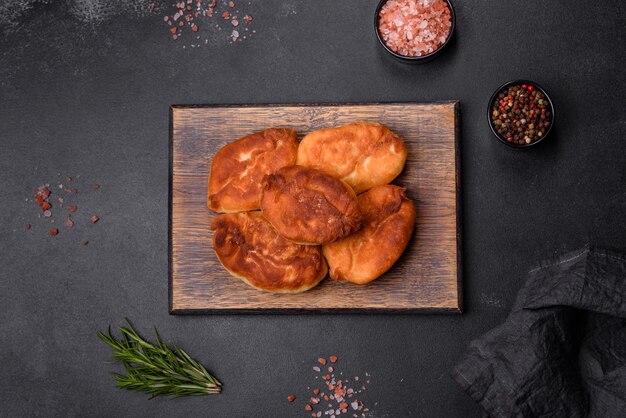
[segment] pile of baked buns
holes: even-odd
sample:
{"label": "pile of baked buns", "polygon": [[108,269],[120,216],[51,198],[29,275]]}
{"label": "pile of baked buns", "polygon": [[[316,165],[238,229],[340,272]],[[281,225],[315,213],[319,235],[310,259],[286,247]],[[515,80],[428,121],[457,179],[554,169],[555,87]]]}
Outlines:
{"label": "pile of baked buns", "polygon": [[298,143],[297,133],[292,129],[272,128],[248,135],[221,148],[212,161],[208,187],[207,205],[210,210],[224,213],[215,217],[212,223],[214,249],[220,262],[231,274],[257,289],[280,293],[294,293],[306,291],[316,286],[329,273],[333,280],[364,284],[371,282],[387,271],[402,255],[413,233],[416,214],[415,206],[402,188],[389,183],[401,173],[408,155],[403,140],[384,125],[362,122],[310,132]]}

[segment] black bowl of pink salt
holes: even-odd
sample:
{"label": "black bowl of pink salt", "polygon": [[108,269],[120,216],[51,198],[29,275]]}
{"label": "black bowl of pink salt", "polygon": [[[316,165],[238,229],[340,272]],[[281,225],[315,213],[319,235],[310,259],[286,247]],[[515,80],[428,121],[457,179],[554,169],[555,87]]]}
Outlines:
{"label": "black bowl of pink salt", "polygon": [[455,28],[455,13],[451,2],[447,0],[380,0],[375,15],[375,30],[377,38],[384,49],[395,58],[408,63],[425,63],[438,56],[451,39]]}
{"label": "black bowl of pink salt", "polygon": [[552,129],[555,119],[553,102],[543,88],[536,83],[526,80],[515,80],[504,84],[495,91],[489,100],[488,115],[489,125],[493,133],[499,141],[511,147],[518,148],[527,148],[538,144],[548,136]]}

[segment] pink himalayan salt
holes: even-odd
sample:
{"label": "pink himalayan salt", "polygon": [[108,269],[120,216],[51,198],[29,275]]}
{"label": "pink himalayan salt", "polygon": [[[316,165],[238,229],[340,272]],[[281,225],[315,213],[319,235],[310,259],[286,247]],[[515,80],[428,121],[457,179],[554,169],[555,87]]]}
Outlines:
{"label": "pink himalayan salt", "polygon": [[451,30],[451,11],[446,1],[442,0],[388,0],[381,8],[379,13],[378,30],[386,46],[396,53],[405,56],[422,56],[432,53],[446,41]]}

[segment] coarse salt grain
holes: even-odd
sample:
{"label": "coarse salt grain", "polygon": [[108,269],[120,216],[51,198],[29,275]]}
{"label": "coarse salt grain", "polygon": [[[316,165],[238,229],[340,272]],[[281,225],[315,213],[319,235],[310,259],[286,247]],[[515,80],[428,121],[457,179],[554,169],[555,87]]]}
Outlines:
{"label": "coarse salt grain", "polygon": [[452,25],[452,19],[450,7],[445,0],[387,0],[380,10],[378,24],[379,33],[386,46],[394,52],[404,56],[422,56],[434,52],[446,41],[450,33]]}
{"label": "coarse salt grain", "polygon": [[[320,410],[317,415],[312,409],[319,408],[319,403],[323,400],[328,402],[328,409],[324,411],[324,415],[332,417],[338,417],[344,414],[348,414],[350,408],[361,413],[360,418],[366,418],[365,409],[362,402],[357,399],[355,395],[359,392],[349,386],[349,379],[340,379],[336,378],[335,374],[324,374],[322,378],[329,394],[323,392],[318,388],[313,388],[312,392],[316,396],[311,396],[307,404],[311,409],[305,408],[308,411],[312,411],[311,416],[313,417],[322,415]],[[319,364],[326,365],[328,361],[324,358],[317,358]],[[312,367],[315,372],[324,373],[318,365]],[[337,362],[337,356],[330,356],[329,360],[333,363]],[[334,367],[330,366],[327,368],[330,373],[334,372]],[[355,397],[348,402],[346,396],[350,398]],[[307,386],[307,390],[311,390],[311,386]],[[368,372],[365,376],[369,376]]]}
{"label": "coarse salt grain", "polygon": [[[185,26],[189,27],[192,32],[197,33],[201,30],[198,19],[204,16],[221,16],[230,26],[235,27],[241,26],[242,23],[250,24],[253,20],[253,16],[246,14],[241,20],[238,17],[239,10],[232,10],[236,7],[234,2],[223,2],[219,7],[216,0],[208,2],[201,0],[187,0],[175,3],[175,10],[170,14],[163,16],[163,20],[168,27],[174,40],[178,39],[182,36]],[[229,34],[232,43],[253,37],[251,35],[242,37],[238,31],[234,31]],[[190,45],[192,48],[199,47],[200,43]],[[203,43],[208,45],[208,38],[205,38]],[[219,30],[223,30],[219,24],[215,25]],[[226,6],[231,10],[222,10]],[[200,36],[196,36],[196,39],[200,40]],[[217,8],[223,8],[219,11]]]}

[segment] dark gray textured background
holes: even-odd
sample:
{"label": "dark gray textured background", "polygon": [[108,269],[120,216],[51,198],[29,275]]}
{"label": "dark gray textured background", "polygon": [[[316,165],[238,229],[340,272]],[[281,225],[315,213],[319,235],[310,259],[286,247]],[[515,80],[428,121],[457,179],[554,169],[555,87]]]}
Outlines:
{"label": "dark gray textured background", "polygon": [[[232,46],[218,30],[207,45],[191,49],[189,39],[173,42],[162,22],[163,12],[151,13],[121,1],[1,1],[0,6],[0,193],[4,202],[0,215],[0,394],[0,416],[128,416],[301,417],[306,386],[314,384],[310,364],[320,355],[337,354],[346,373],[373,375],[366,399],[373,410],[372,417],[471,417],[482,413],[449,377],[449,371],[468,342],[503,321],[529,268],[541,259],[588,243],[626,249],[626,165],[624,52],[626,7],[623,1],[456,1],[457,38],[443,56],[425,66],[405,66],[383,55],[372,30],[375,1],[254,1],[242,8],[254,16],[255,39]],[[172,104],[416,101],[461,100],[465,314],[457,316],[384,315],[170,316],[167,310],[168,105]],[[110,372],[120,368],[108,362],[112,353],[96,336],[96,331],[120,322],[127,316],[147,335],[153,324],[209,367],[225,383],[222,396],[168,401],[115,389]],[[533,78],[548,90],[557,106],[556,130],[546,143],[522,153],[495,142],[486,123],[486,102],[497,85],[514,78]],[[101,182],[100,192],[81,195],[82,206],[98,212],[102,222],[89,228],[83,223],[53,239],[44,232],[49,228],[30,199],[34,186],[55,181],[57,173],[79,175],[83,183]],[[292,406],[285,401],[289,392],[301,395]],[[92,243],[86,248],[79,244],[84,234]],[[168,2],[156,5],[162,11],[172,9]],[[31,232],[23,230],[26,222],[34,224]]]}

